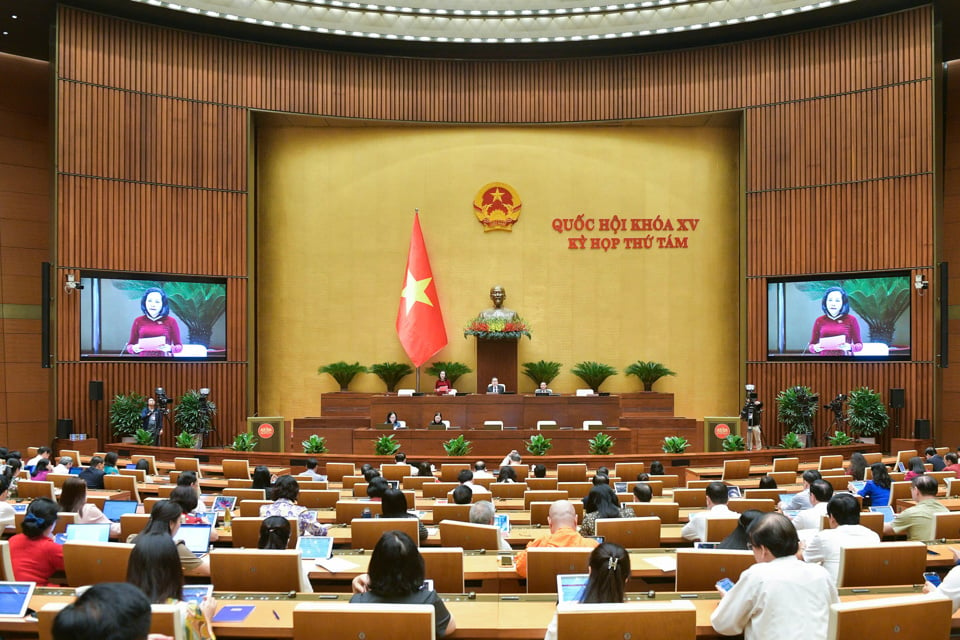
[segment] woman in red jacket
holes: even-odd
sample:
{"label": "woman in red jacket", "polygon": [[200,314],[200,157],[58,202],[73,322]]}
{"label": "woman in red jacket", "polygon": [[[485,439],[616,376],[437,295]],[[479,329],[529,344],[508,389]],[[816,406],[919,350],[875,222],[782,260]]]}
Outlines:
{"label": "woman in red jacket", "polygon": [[21,526],[22,532],[10,538],[9,543],[14,576],[17,581],[33,581],[39,586],[46,586],[50,584],[50,578],[56,573],[64,570],[63,548],[53,540],[52,532],[57,520],[58,504],[49,498],[37,498],[31,502]]}

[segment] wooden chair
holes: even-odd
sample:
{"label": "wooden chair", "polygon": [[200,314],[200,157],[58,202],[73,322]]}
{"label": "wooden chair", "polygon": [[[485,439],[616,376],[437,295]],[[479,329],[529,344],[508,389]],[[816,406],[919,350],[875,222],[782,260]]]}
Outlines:
{"label": "wooden chair", "polygon": [[9,544],[8,540],[0,541],[0,580],[5,581],[15,581]]}
{"label": "wooden chair", "polygon": [[[651,490],[652,496],[657,497],[663,496],[664,487],[662,481],[646,481],[641,484],[646,484]],[[621,498],[621,502],[628,502],[634,500],[632,490],[636,485],[641,483],[637,481],[628,481],[627,484],[628,490],[628,494],[618,494],[618,496],[627,495],[631,497],[627,501]]]}
{"label": "wooden chair", "polygon": [[328,481],[323,481],[300,479],[305,476],[298,476],[297,479],[301,494],[305,491],[329,490]]}
{"label": "wooden chair", "polygon": [[706,496],[705,489],[682,489],[678,488],[673,491],[673,496],[674,502],[678,503],[681,508],[706,508]]}
{"label": "wooden chair", "polygon": [[445,463],[441,465],[440,476],[441,482],[459,482],[458,477],[459,473],[463,470],[469,470],[471,466],[467,463]]}
{"label": "wooden chair", "polygon": [[483,422],[482,427],[483,430],[504,430],[504,422],[496,420],[487,420]]}
{"label": "wooden chair", "polygon": [[641,462],[619,462],[615,464],[614,474],[627,482],[631,482],[635,481],[638,474],[645,472],[645,463]]}
{"label": "wooden chair", "polygon": [[526,479],[526,484],[529,490],[557,490],[558,479],[554,477],[548,477],[540,478],[532,477]]}
{"label": "wooden chair", "polygon": [[953,479],[946,479],[946,497],[948,498],[960,496],[960,479],[955,478]]}
{"label": "wooden chair", "polygon": [[441,543],[443,547],[460,547],[467,550],[475,550],[482,549],[495,552],[499,550],[500,529],[495,526],[469,523],[450,520],[443,520],[439,524]]}
{"label": "wooden chair", "polygon": [[584,463],[562,463],[557,465],[557,478],[558,482],[582,482],[587,480],[587,465]]}
{"label": "wooden chair", "polygon": [[676,592],[699,591],[714,591],[716,582],[724,578],[737,582],[741,573],[756,562],[752,551],[681,549],[676,552],[677,567],[676,572]]}
{"label": "wooden chair", "polygon": [[131,476],[135,478],[138,483],[145,483],[146,481],[147,471],[140,469],[133,469],[119,468],[118,471],[120,475]]}
{"label": "wooden chair", "polygon": [[354,464],[351,463],[327,462],[325,468],[328,482],[341,482],[345,476],[353,476],[356,472]]}
{"label": "wooden chair", "polygon": [[[549,510],[553,502],[551,501],[537,501],[530,503],[529,508],[531,525],[535,525],[548,526],[548,520]],[[584,514],[582,501],[574,501],[573,504],[578,517],[578,521],[582,520]]]}
{"label": "wooden chair", "polygon": [[628,507],[632,509],[637,517],[658,517],[662,524],[675,524],[679,523],[679,504],[672,502],[652,502],[646,503],[631,502],[627,503],[622,503],[622,507]]}
{"label": "wooden chair", "polygon": [[797,473],[793,471],[781,471],[779,472],[771,472],[767,474],[777,482],[778,487],[792,485],[797,483]]}
{"label": "wooden chair", "polygon": [[863,455],[865,459],[868,466],[882,461],[883,454],[879,452],[873,453],[864,453]]}
{"label": "wooden chair", "polygon": [[531,502],[538,501],[545,501],[554,502],[560,500],[569,500],[569,494],[565,491],[554,490],[552,491],[548,490],[544,491],[529,490],[524,493],[524,509],[529,510]]}
{"label": "wooden chair", "polygon": [[103,582],[125,582],[129,557],[134,545],[123,543],[99,543],[67,542],[62,546],[67,584],[72,587]]}
{"label": "wooden chair", "polygon": [[144,513],[148,514],[151,513],[153,508],[158,501],[165,499],[169,499],[170,492],[168,491],[165,496],[154,496],[146,498],[143,503],[144,507]]}
{"label": "wooden chair", "polygon": [[453,521],[466,522],[470,521],[470,516],[471,505],[467,505],[449,504],[435,504],[432,509],[433,521],[436,525],[444,520],[449,520]]}
{"label": "wooden chair", "polygon": [[554,420],[538,420],[536,424],[536,430],[550,430],[558,428],[558,423]]}
{"label": "wooden chair", "polygon": [[822,480],[831,484],[835,492],[842,491],[846,491],[852,479],[844,473],[839,475],[823,475]]}
{"label": "wooden chair", "polygon": [[843,467],[843,455],[823,455],[820,456],[818,468],[820,471],[836,469]]}
{"label": "wooden chair", "polygon": [[730,499],[727,504],[728,508],[732,511],[739,513],[752,509],[768,513],[776,510],[776,502],[768,498],[740,498],[738,499]]}
{"label": "wooden chair", "polygon": [[222,494],[225,496],[235,496],[237,499],[237,505],[241,505],[244,500],[257,500],[261,501],[266,500],[266,493],[264,489],[252,489],[228,488],[223,489]]}
{"label": "wooden chair", "polygon": [[226,480],[227,483],[226,488],[232,488],[247,489],[252,488],[253,479],[230,478]]}
{"label": "wooden chair", "polygon": [[528,490],[528,483],[493,483],[490,486],[491,495],[496,499],[518,499],[522,498],[524,493]]}
{"label": "wooden chair", "polygon": [[361,638],[368,640],[392,640],[396,638],[415,638],[419,640],[435,640],[435,608],[431,605],[407,605],[352,603],[344,601],[324,603],[314,602],[297,604],[293,614],[293,640],[315,640],[318,629],[322,629],[324,640],[354,640]]}
{"label": "wooden chair", "polygon": [[910,459],[919,455],[917,450],[903,450],[897,452],[897,463],[902,462],[906,467],[908,464]]}
{"label": "wooden chair", "polygon": [[73,512],[66,512],[60,511],[57,515],[57,519],[53,531],[54,534],[66,533],[67,526],[70,524],[76,524],[80,514]]}
{"label": "wooden chair", "polygon": [[404,477],[410,476],[411,469],[410,465],[403,463],[397,463],[395,464],[383,464],[380,468],[381,475],[388,480],[393,480],[402,481]]}
{"label": "wooden chair", "polygon": [[799,468],[799,457],[787,457],[785,458],[775,458],[773,461],[773,472],[784,472],[788,471],[796,475]]}
{"label": "wooden chair", "polygon": [[542,547],[527,549],[527,593],[556,593],[556,575],[571,573],[578,574],[587,573],[589,558],[593,548],[553,548]]}
{"label": "wooden chair", "polygon": [[52,482],[56,490],[57,489],[61,489],[66,480],[72,476],[69,474],[58,474],[48,473],[44,481]]}
{"label": "wooden chair", "polygon": [[727,517],[721,518],[707,518],[706,525],[705,542],[722,542],[737,526],[739,522],[739,518]]}
{"label": "wooden chair", "polygon": [[956,474],[951,471],[927,471],[926,475],[933,477],[937,480],[939,486],[945,487],[947,480],[952,479],[956,479]]}
{"label": "wooden chair", "polygon": [[746,489],[744,492],[744,498],[749,499],[770,499],[778,502],[780,494],[784,493],[784,491],[777,489]]}
{"label": "wooden chair", "polygon": [[372,516],[376,516],[382,513],[382,507],[380,502],[364,502],[339,500],[335,506],[337,523],[348,523],[357,518],[362,518],[364,509],[369,509]]}
{"label": "wooden chair", "polygon": [[179,478],[181,472],[177,470],[171,470],[168,475],[168,483],[173,486],[177,485]]}
{"label": "wooden chair", "polygon": [[524,482],[530,473],[530,467],[524,464],[525,465],[513,465],[512,467],[516,475],[516,482]]}
{"label": "wooden chair", "polygon": [[202,477],[200,469],[200,463],[198,458],[194,457],[174,457],[174,468],[178,471],[191,471],[195,472],[198,479]]}
{"label": "wooden chair", "polygon": [[725,460],[723,466],[721,481],[749,478],[751,462],[749,459],[741,459],[739,460]]}
{"label": "wooden chair", "polygon": [[455,489],[460,484],[456,482],[434,482],[434,483],[423,484],[422,492],[423,498],[446,498],[449,492]]}
{"label": "wooden chair", "polygon": [[401,487],[405,489],[422,490],[422,487],[427,484],[431,484],[436,482],[436,478],[432,476],[409,476],[409,475],[402,478],[401,483]]}
{"label": "wooden chair", "polygon": [[147,472],[151,475],[158,475],[158,471],[156,461],[156,457],[153,455],[144,455],[136,454],[131,456],[131,462],[136,465],[141,459],[145,459],[148,463],[148,467]]}
{"label": "wooden chair", "polygon": [[139,493],[137,487],[137,481],[135,477],[125,475],[113,474],[103,476],[104,488],[107,490],[113,490],[128,491],[130,495],[130,500],[141,502]]}
{"label": "wooden chair", "polygon": [[[264,519],[258,515],[254,517],[241,516],[233,518],[231,523],[232,541],[232,548],[258,549],[260,528]],[[298,524],[296,518],[286,518],[290,524],[291,532],[287,548],[295,550],[299,533]]]}
{"label": "wooden chair", "polygon": [[605,542],[614,542],[628,549],[639,549],[660,548],[661,520],[657,517],[636,517],[634,518],[604,518],[596,520],[596,535],[603,537]]}
{"label": "wooden chair", "polygon": [[336,503],[340,497],[340,491],[326,489],[324,490],[301,490],[298,495],[297,503],[310,509],[329,508],[335,508]]}
{"label": "wooden chair", "polygon": [[935,525],[935,539],[944,539],[953,540],[960,539],[960,512],[948,512],[944,513],[934,513]]}
{"label": "wooden chair", "polygon": [[[263,592],[281,592],[300,591],[301,558],[298,550],[275,550],[215,548],[208,554],[210,565],[210,579],[216,591]],[[315,635],[317,629],[312,629],[311,633]]]}
{"label": "wooden chair", "polygon": [[691,640],[697,636],[697,613],[695,605],[691,601],[672,600],[653,602],[633,602],[610,604],[593,604],[563,603],[557,607],[557,640],[580,640],[584,638],[632,638],[638,640],[653,638],[660,640]]}
{"label": "wooden chair", "polygon": [[558,482],[557,485],[556,490],[561,491],[567,491],[570,500],[575,500],[585,498],[594,485],[590,482]]}
{"label": "wooden chair", "polygon": [[464,593],[464,549],[459,547],[425,547],[420,550],[425,566],[425,578],[434,580],[434,590],[438,593]]}
{"label": "wooden chair", "polygon": [[272,504],[272,501],[268,500],[245,500],[238,503],[237,509],[240,517],[254,517],[259,518],[261,507]]}
{"label": "wooden chair", "polygon": [[896,501],[902,499],[911,499],[912,497],[911,491],[912,485],[912,481],[900,481],[896,482],[892,482],[890,490],[890,500],[888,504],[895,507],[896,505]]}
{"label": "wooden chair", "polygon": [[130,513],[128,514],[123,514],[120,521],[121,531],[119,538],[120,542],[126,542],[130,535],[139,534],[146,526],[150,519],[150,515],[146,513],[141,514],[137,513]]}
{"label": "wooden chair", "polygon": [[925,570],[927,553],[925,544],[917,541],[910,542],[889,542],[871,546],[842,548],[839,568],[838,587],[854,587],[892,585],[914,585]]}
{"label": "wooden chair", "polygon": [[223,475],[226,479],[234,479],[251,480],[249,468],[249,464],[247,460],[239,459],[223,459],[221,463]]}
{"label": "wooden chair", "polygon": [[52,481],[44,481],[20,480],[17,485],[18,497],[24,499],[48,498],[52,500],[56,501],[54,485]]}
{"label": "wooden chair", "polygon": [[[55,458],[57,462],[62,457],[67,456],[71,457],[74,466],[82,466],[80,452],[79,450],[64,449],[60,449]],[[55,460],[53,456],[51,456],[51,460]]]}
{"label": "wooden chair", "polygon": [[351,549],[374,549],[384,532],[398,530],[407,534],[419,547],[419,521],[414,518],[356,518],[351,521]]}
{"label": "wooden chair", "polygon": [[[182,614],[179,606],[172,604],[152,604],[149,633],[172,637],[176,640],[183,640],[184,636],[182,625]],[[52,628],[54,620],[57,614],[70,603],[64,601],[48,602],[37,612],[39,636],[40,640],[53,640]]]}
{"label": "wooden chair", "polygon": [[827,469],[820,470],[821,478],[826,479],[830,477],[844,477],[849,480],[850,478],[842,467]]}
{"label": "wooden chair", "polygon": [[705,479],[703,480],[691,480],[686,483],[686,489],[705,490],[707,486],[708,486],[717,480],[713,480]]}
{"label": "wooden chair", "polygon": [[950,637],[952,605],[950,600],[944,597],[920,594],[904,596],[850,601],[831,605],[827,636],[829,640],[843,640],[849,638],[945,638]]}
{"label": "wooden chair", "polygon": [[[882,539],[884,535],[883,530],[883,514],[871,512],[861,512],[859,524],[875,532]],[[823,515],[821,519],[821,530],[829,528],[829,516]]]}

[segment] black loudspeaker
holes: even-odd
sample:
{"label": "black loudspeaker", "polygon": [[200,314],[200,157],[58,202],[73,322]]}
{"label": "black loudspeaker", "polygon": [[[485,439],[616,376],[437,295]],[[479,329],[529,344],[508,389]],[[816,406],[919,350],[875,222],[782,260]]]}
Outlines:
{"label": "black loudspeaker", "polygon": [[905,407],[905,390],[902,388],[891,388],[889,391],[889,407],[897,409],[901,409]]}
{"label": "black loudspeaker", "polygon": [[104,397],[104,385],[103,381],[89,381],[88,385],[89,399],[91,401],[102,401]]}
{"label": "black loudspeaker", "polygon": [[69,439],[73,432],[73,419],[57,419],[57,439]]}
{"label": "black loudspeaker", "polygon": [[931,432],[930,421],[925,419],[916,419],[915,422],[914,437],[917,439],[931,439]]}

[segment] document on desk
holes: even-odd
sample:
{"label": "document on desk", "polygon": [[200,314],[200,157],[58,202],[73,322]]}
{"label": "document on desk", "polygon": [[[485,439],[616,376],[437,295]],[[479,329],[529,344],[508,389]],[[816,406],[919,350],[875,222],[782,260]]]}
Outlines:
{"label": "document on desk", "polygon": [[357,569],[360,566],[345,559],[342,557],[334,556],[330,558],[320,558],[316,560],[315,564],[323,568],[331,573],[340,573],[350,571]]}
{"label": "document on desk", "polygon": [[660,569],[664,572],[676,571],[677,563],[675,555],[662,555],[664,556],[646,557],[643,559],[648,563]]}

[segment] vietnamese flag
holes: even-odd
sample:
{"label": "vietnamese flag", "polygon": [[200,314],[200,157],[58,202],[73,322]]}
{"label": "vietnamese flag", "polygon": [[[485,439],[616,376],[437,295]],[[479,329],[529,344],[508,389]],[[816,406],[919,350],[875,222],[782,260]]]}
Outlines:
{"label": "vietnamese flag", "polygon": [[411,238],[403,288],[396,323],[396,328],[400,342],[417,369],[447,344],[447,338],[435,285],[421,230],[418,212],[415,212],[414,224]]}

